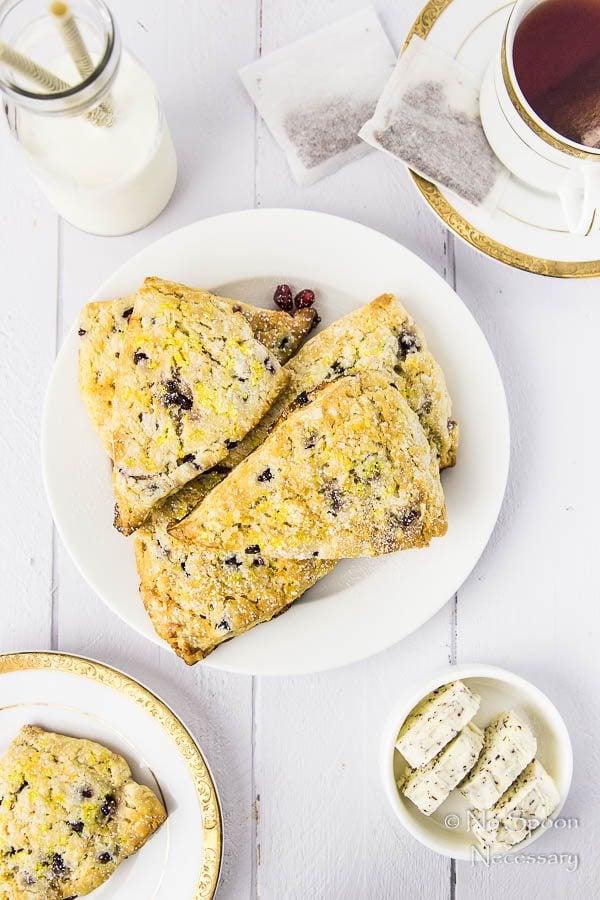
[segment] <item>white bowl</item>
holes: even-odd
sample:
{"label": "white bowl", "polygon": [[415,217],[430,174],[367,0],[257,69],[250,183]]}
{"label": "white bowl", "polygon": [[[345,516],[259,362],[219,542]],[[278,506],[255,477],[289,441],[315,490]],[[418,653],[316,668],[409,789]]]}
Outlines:
{"label": "white bowl", "polygon": [[[436,852],[455,859],[471,861],[477,844],[468,828],[468,802],[455,790],[429,818],[398,791],[397,780],[407,764],[394,746],[399,730],[412,709],[431,691],[451,681],[460,680],[481,696],[481,707],[472,721],[483,729],[494,716],[504,711],[513,710],[531,727],[537,739],[538,749],[536,756],[554,780],[560,795],[560,801],[550,820],[557,818],[567,796],[572,779],[573,759],[571,743],[564,720],[552,702],[534,685],[509,671],[482,664],[462,664],[437,670],[428,678],[410,687],[391,715],[384,731],[381,760],[384,787],[394,813],[407,830],[419,841]],[[548,829],[543,824],[513,850],[520,852]]]}

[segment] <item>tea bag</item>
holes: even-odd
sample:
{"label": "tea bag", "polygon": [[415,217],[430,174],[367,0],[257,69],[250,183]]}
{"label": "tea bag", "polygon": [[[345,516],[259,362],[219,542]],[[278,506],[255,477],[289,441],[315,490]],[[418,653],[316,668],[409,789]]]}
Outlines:
{"label": "tea bag", "polygon": [[371,145],[400,159],[421,176],[451,191],[473,204],[492,208],[496,206],[508,174],[488,143],[479,118],[478,85],[470,72],[454,59],[415,35],[406,50],[400,57],[392,75],[384,89],[372,118],[361,128],[360,137]]}
{"label": "tea bag", "polygon": [[346,164],[365,155],[368,149],[358,136],[359,129],[372,115],[381,92],[394,67],[396,55],[373,9],[367,8],[292,44],[278,50],[243,68],[239,73],[243,83],[276,140],[284,151],[295,180],[301,185],[309,185]]}

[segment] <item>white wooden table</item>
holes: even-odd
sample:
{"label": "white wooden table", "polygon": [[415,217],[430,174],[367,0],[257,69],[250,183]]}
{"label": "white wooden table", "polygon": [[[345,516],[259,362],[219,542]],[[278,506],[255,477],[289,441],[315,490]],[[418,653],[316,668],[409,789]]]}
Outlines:
{"label": "white wooden table", "polygon": [[[83,234],[58,220],[26,173],[5,128],[0,139],[0,342],[2,514],[0,518],[2,597],[0,651],[55,648],[95,657],[130,672],[166,698],[195,732],[216,775],[224,810],[226,841],[221,898],[361,900],[369,898],[595,897],[600,876],[600,710],[600,578],[598,572],[598,381],[600,294],[598,282],[559,282],[515,271],[482,257],[450,235],[422,204],[401,165],[375,154],[307,190],[294,186],[281,154],[245,96],[236,73],[241,65],[364,5],[364,0],[178,0],[111,0],[124,40],[156,78],[179,153],[180,179],[171,205],[153,226],[131,236],[108,240]],[[404,642],[368,661],[331,673],[288,679],[239,677],[197,666],[193,670],[135,634],[103,606],[79,576],[55,534],[40,478],[40,419],[45,388],[58,345],[84,301],[111,271],[143,246],[175,228],[215,213],[255,206],[305,207],[339,214],[377,228],[416,251],[452,284],[476,317],[492,345],[505,381],[512,424],[512,462],[507,496],[495,533],[473,575],[437,616]],[[377,756],[382,724],[406,676],[457,660],[490,662],[511,668],[536,682],[558,704],[570,728],[575,750],[575,777],[564,815],[579,819],[579,828],[546,833],[535,846],[535,854],[570,853],[578,855],[578,871],[550,863],[499,864],[491,868],[453,863],[422,848],[391,819],[380,785]],[[419,10],[421,0],[378,0],[376,7],[396,48]],[[374,596],[371,613],[376,627],[383,627]]]}

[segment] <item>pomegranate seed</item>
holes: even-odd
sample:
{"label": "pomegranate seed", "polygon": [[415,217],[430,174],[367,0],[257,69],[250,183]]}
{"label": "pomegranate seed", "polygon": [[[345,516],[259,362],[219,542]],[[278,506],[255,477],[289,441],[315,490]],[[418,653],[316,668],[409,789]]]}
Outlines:
{"label": "pomegranate seed", "polygon": [[304,289],[298,293],[295,297],[295,304],[298,309],[307,308],[311,307],[315,300],[315,295],[313,291],[309,289]]}
{"label": "pomegranate seed", "polygon": [[286,284],[281,284],[276,287],[273,298],[275,304],[284,311],[291,312],[293,309],[293,295],[290,286]]}

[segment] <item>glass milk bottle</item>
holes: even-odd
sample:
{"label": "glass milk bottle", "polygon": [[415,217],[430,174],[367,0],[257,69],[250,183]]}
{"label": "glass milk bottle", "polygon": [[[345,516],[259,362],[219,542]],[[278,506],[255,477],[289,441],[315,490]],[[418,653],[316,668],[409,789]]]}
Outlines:
{"label": "glass milk bottle", "polygon": [[39,0],[0,0],[0,90],[8,123],[25,156],[31,172],[58,213],[80,229],[99,235],[125,234],[142,228],[162,212],[173,192],[177,173],[176,154],[152,79],[133,56],[121,48],[119,32],[104,0],[72,0],[68,3]]}

